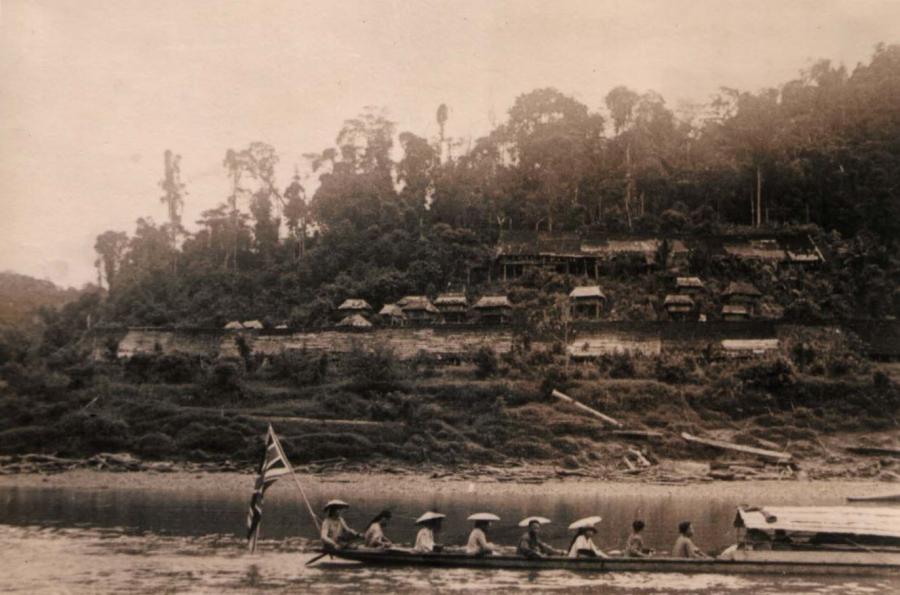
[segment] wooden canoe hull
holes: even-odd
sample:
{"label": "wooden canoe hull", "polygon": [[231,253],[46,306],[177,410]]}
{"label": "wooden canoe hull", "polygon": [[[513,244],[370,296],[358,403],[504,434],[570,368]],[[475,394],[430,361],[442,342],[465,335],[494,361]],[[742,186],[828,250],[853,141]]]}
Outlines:
{"label": "wooden canoe hull", "polygon": [[900,565],[875,561],[846,563],[801,561],[794,560],[786,561],[757,560],[749,561],[731,561],[667,558],[610,558],[606,559],[553,557],[538,559],[528,559],[516,556],[491,556],[481,557],[452,553],[434,553],[424,554],[396,551],[387,552],[361,549],[355,550],[348,549],[328,553],[338,558],[377,566],[409,566],[454,568],[525,570],[563,570],[593,572],[660,572],[694,574],[706,573],[719,574],[843,575],[852,576],[900,576]]}

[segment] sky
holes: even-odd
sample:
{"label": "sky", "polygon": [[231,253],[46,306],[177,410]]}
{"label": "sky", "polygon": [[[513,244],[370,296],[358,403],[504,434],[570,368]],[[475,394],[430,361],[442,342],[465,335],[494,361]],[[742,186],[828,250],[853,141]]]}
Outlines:
{"label": "sky", "polygon": [[450,107],[447,136],[475,139],[503,120],[516,97],[535,88],[554,87],[599,111],[607,92],[621,83],[641,92],[655,89],[673,109],[708,101],[722,85],[752,91],[785,83],[821,57],[852,67],[869,59],[876,43],[899,43],[900,0],[593,0],[589,1],[347,0],[0,0],[0,267],[73,287],[94,280],[95,236],[109,229],[132,232],[138,217],[166,218],[159,185],[166,148],[182,155],[182,176],[188,191],[184,220],[190,230],[201,212],[221,202],[229,190],[222,162],[226,150],[258,141],[272,143],[280,155],[278,178],[286,186],[297,165],[303,176],[311,175],[302,154],[332,146],[343,121],[358,114],[364,106],[383,106],[398,128],[428,137],[436,136],[435,110],[443,102]]}

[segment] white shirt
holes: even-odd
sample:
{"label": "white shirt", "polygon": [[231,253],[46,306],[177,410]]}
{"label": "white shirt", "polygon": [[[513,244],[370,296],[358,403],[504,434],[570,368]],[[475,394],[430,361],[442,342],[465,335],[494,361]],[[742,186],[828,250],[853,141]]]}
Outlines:
{"label": "white shirt", "polygon": [[322,541],[330,545],[336,545],[337,541],[344,532],[352,533],[352,532],[341,517],[334,518],[330,517],[326,517],[322,522],[320,534]]}
{"label": "white shirt", "polygon": [[418,531],[413,551],[418,553],[433,552],[435,543],[432,528],[424,527]]}
{"label": "white shirt", "polygon": [[485,534],[481,528],[474,528],[470,533],[466,547],[466,553],[470,555],[474,555],[486,552],[490,553],[495,549],[494,545],[488,542]]}
{"label": "white shirt", "polygon": [[607,558],[608,556],[599,549],[595,545],[591,539],[585,535],[579,535],[573,543],[568,554],[568,558],[577,558],[579,550],[588,550],[594,552],[599,557]]}

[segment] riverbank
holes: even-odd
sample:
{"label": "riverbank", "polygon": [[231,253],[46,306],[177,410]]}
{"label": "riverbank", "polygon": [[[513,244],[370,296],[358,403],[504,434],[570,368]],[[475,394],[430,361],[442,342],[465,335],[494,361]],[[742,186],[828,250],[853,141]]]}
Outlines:
{"label": "riverbank", "polygon": [[[611,496],[623,496],[636,493],[635,482],[607,481],[584,478],[551,478],[540,484],[523,485],[511,482],[497,482],[487,478],[476,481],[449,477],[432,478],[432,474],[409,472],[392,473],[376,472],[349,472],[329,475],[298,473],[298,478],[303,485],[317,487],[316,492],[326,492],[330,489],[345,491],[349,485],[358,486],[360,494],[375,488],[381,493],[394,494],[422,493],[449,494],[478,492],[487,496],[527,493],[537,495],[585,495],[601,493]],[[151,472],[109,472],[79,469],[51,475],[27,474],[0,476],[0,487],[57,488],[94,490],[123,489],[169,491],[219,491],[241,493],[251,491],[255,477],[254,473],[232,472],[217,473],[177,471],[167,473]],[[776,495],[779,501],[804,500],[812,490],[836,504],[844,502],[848,496],[888,494],[898,491],[896,486],[869,480],[807,481],[785,481],[764,480],[758,481],[710,482],[678,485],[640,484],[640,494],[648,496],[669,494],[675,491],[682,495],[701,495],[712,498],[723,497],[738,497],[747,502],[764,502]]]}

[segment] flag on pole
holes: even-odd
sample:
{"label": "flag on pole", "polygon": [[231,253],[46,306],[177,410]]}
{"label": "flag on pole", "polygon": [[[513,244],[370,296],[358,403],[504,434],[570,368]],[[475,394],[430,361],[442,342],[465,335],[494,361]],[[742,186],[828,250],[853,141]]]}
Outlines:
{"label": "flag on pole", "polygon": [[262,515],[262,505],[265,492],[278,478],[291,472],[291,467],[284,454],[273,428],[269,424],[266,439],[266,448],[264,456],[259,468],[259,472],[251,500],[247,519],[248,531],[248,545],[251,551],[255,551]]}

